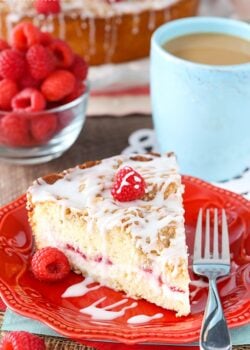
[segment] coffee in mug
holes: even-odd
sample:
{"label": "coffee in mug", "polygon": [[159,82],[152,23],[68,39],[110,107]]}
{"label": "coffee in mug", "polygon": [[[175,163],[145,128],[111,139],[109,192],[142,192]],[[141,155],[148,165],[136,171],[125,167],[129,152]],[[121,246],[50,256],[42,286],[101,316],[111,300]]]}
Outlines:
{"label": "coffee in mug", "polygon": [[180,36],[172,39],[163,44],[163,48],[168,52],[175,56],[185,60],[208,65],[236,65],[250,62],[250,41],[236,36],[220,33],[196,33]]}

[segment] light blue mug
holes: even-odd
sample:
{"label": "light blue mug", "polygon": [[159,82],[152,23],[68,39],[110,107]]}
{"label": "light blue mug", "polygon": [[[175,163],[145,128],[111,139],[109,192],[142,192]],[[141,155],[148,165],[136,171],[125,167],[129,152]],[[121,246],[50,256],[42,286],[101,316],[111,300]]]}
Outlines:
{"label": "light blue mug", "polygon": [[176,37],[192,33],[211,32],[229,34],[250,40],[250,25],[234,20],[218,18],[197,17],[178,20],[163,25],[153,34],[151,44],[150,74],[151,86],[151,97],[154,125],[161,152],[174,151],[177,155],[181,172],[187,174],[199,177],[209,181],[220,181],[229,179],[240,174],[250,163],[250,63],[230,66],[215,66],[195,63],[178,58],[165,51],[162,46],[165,42]]}

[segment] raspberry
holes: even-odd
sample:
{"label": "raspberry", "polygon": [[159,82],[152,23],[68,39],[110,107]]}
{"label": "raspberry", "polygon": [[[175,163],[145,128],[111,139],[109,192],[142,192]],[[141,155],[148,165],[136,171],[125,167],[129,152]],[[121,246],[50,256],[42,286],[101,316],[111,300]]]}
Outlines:
{"label": "raspberry", "polygon": [[85,92],[86,88],[85,84],[84,84],[81,82],[77,81],[74,89],[71,94],[67,95],[63,100],[64,103],[68,103],[74,100],[80,96]]}
{"label": "raspberry", "polygon": [[29,125],[27,120],[24,115],[8,114],[3,117],[0,122],[0,134],[2,142],[7,145],[12,146],[27,146],[30,144]]}
{"label": "raspberry", "polygon": [[19,52],[15,50],[11,49],[6,49],[0,53],[0,75],[4,78],[11,79],[15,81],[19,80],[23,75],[25,70],[25,60],[22,54]]}
{"label": "raspberry", "polygon": [[51,34],[47,32],[41,32],[40,35],[40,44],[44,45],[42,46],[46,46],[50,44],[51,44],[51,43],[53,40],[53,38]]}
{"label": "raspberry", "polygon": [[55,62],[54,57],[50,50],[47,48],[39,44],[35,45],[33,45],[27,52],[26,57],[29,69],[31,76],[37,80],[41,80],[45,78],[54,70],[55,66]]}
{"label": "raspberry", "polygon": [[52,72],[44,81],[41,87],[41,90],[43,94],[48,101],[57,101],[62,99],[68,95],[71,94],[75,87],[75,84],[76,80],[73,74],[65,70],[59,70]]}
{"label": "raspberry", "polygon": [[45,344],[43,339],[39,337],[28,332],[22,331],[13,331],[5,334],[1,341],[0,345],[0,349],[3,350],[45,350]]}
{"label": "raspberry", "polygon": [[61,11],[60,2],[59,0],[36,0],[34,5],[37,12],[45,15],[52,14],[56,14],[60,12]]}
{"label": "raspberry", "polygon": [[52,247],[46,247],[42,249],[37,251],[32,258],[31,265],[32,271],[36,278],[42,281],[53,282],[59,281],[64,278],[69,274],[70,270],[70,266],[67,258],[62,251],[56,248]]}
{"label": "raspberry", "polygon": [[42,96],[41,92],[34,88],[26,88],[17,94],[12,100],[11,104],[14,111],[25,112],[34,112],[44,110],[46,106],[46,102],[43,95]]}
{"label": "raspberry", "polygon": [[5,40],[1,39],[0,39],[0,51],[2,51],[11,47],[9,45]]}
{"label": "raspberry", "polygon": [[127,165],[119,170],[115,176],[114,183],[111,192],[113,197],[117,200],[122,202],[131,201],[138,199],[140,199],[144,196],[145,192],[146,185],[144,180],[141,175],[132,168]]}
{"label": "raspberry", "polygon": [[69,45],[65,42],[59,39],[55,39],[49,46],[49,47],[53,53],[56,59],[58,69],[59,68],[67,68],[71,66],[73,62],[74,58],[74,55],[72,50]]}
{"label": "raspberry", "polygon": [[4,79],[0,81],[0,109],[3,110],[10,110],[11,108],[11,101],[14,96],[18,93],[18,88],[16,83],[11,80],[7,79]]}
{"label": "raspberry", "polygon": [[47,115],[43,115],[33,118],[31,122],[31,132],[33,137],[36,141],[43,142],[48,141],[54,134],[57,130],[58,121],[57,120],[57,116],[52,114],[45,114]]}
{"label": "raspberry", "polygon": [[85,80],[87,76],[88,70],[88,65],[84,59],[80,56],[75,54],[74,59],[72,66],[70,68],[71,72],[73,73],[76,78],[83,80]]}
{"label": "raspberry", "polygon": [[38,88],[40,84],[41,81],[34,78],[29,71],[29,69],[26,69],[26,70],[23,77],[22,78],[19,83],[22,88]]}
{"label": "raspberry", "polygon": [[35,44],[38,44],[40,41],[40,33],[39,29],[30,22],[21,22],[21,23],[15,26],[12,31],[11,34],[10,42],[13,48],[26,51],[28,48]]}

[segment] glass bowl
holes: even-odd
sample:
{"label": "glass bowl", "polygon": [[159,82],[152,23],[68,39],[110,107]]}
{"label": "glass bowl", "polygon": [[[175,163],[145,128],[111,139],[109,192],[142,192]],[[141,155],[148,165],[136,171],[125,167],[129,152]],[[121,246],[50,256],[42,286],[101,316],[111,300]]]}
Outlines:
{"label": "glass bowl", "polygon": [[86,84],[86,89],[84,93],[74,100],[66,104],[50,109],[39,112],[8,112],[0,111],[0,159],[11,163],[22,164],[34,164],[43,163],[59,157],[74,144],[82,129],[86,116],[86,110],[89,93],[89,84]]}

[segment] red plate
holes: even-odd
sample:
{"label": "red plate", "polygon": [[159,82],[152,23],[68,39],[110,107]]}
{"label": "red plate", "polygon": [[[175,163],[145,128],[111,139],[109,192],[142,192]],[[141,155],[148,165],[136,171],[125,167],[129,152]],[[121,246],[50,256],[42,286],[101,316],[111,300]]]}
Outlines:
{"label": "red plate", "polygon": [[[62,293],[71,285],[81,281],[82,277],[73,273],[64,281],[53,285],[40,282],[35,279],[29,269],[29,261],[32,249],[32,238],[25,208],[25,195],[0,210],[0,259],[1,263],[0,276],[0,292],[7,305],[13,310],[21,314],[41,321],[60,333],[66,336],[76,339],[90,339],[123,342],[129,344],[142,342],[167,343],[184,343],[194,341],[198,339],[204,307],[207,297],[207,287],[191,287],[191,314],[187,317],[176,318],[175,314],[142,300],[138,301],[137,307],[127,310],[123,316],[110,321],[94,322],[89,316],[78,311],[83,308],[106,296],[99,307],[107,306],[121,300],[124,295],[104,287],[88,292],[84,297],[66,298],[61,298]],[[250,202],[240,196],[213,186],[194,178],[184,176],[183,181],[186,186],[184,201],[186,213],[186,229],[190,254],[192,254],[194,232],[198,210],[200,208],[216,207],[226,209],[229,224],[232,261],[232,267],[230,276],[219,280],[219,289],[229,328],[250,323]],[[163,317],[144,324],[131,325],[127,323],[128,318],[139,314],[152,315],[162,313]],[[192,280],[196,279],[190,270]],[[128,299],[128,304],[132,304],[133,300]],[[117,312],[121,306],[117,306]]]}

